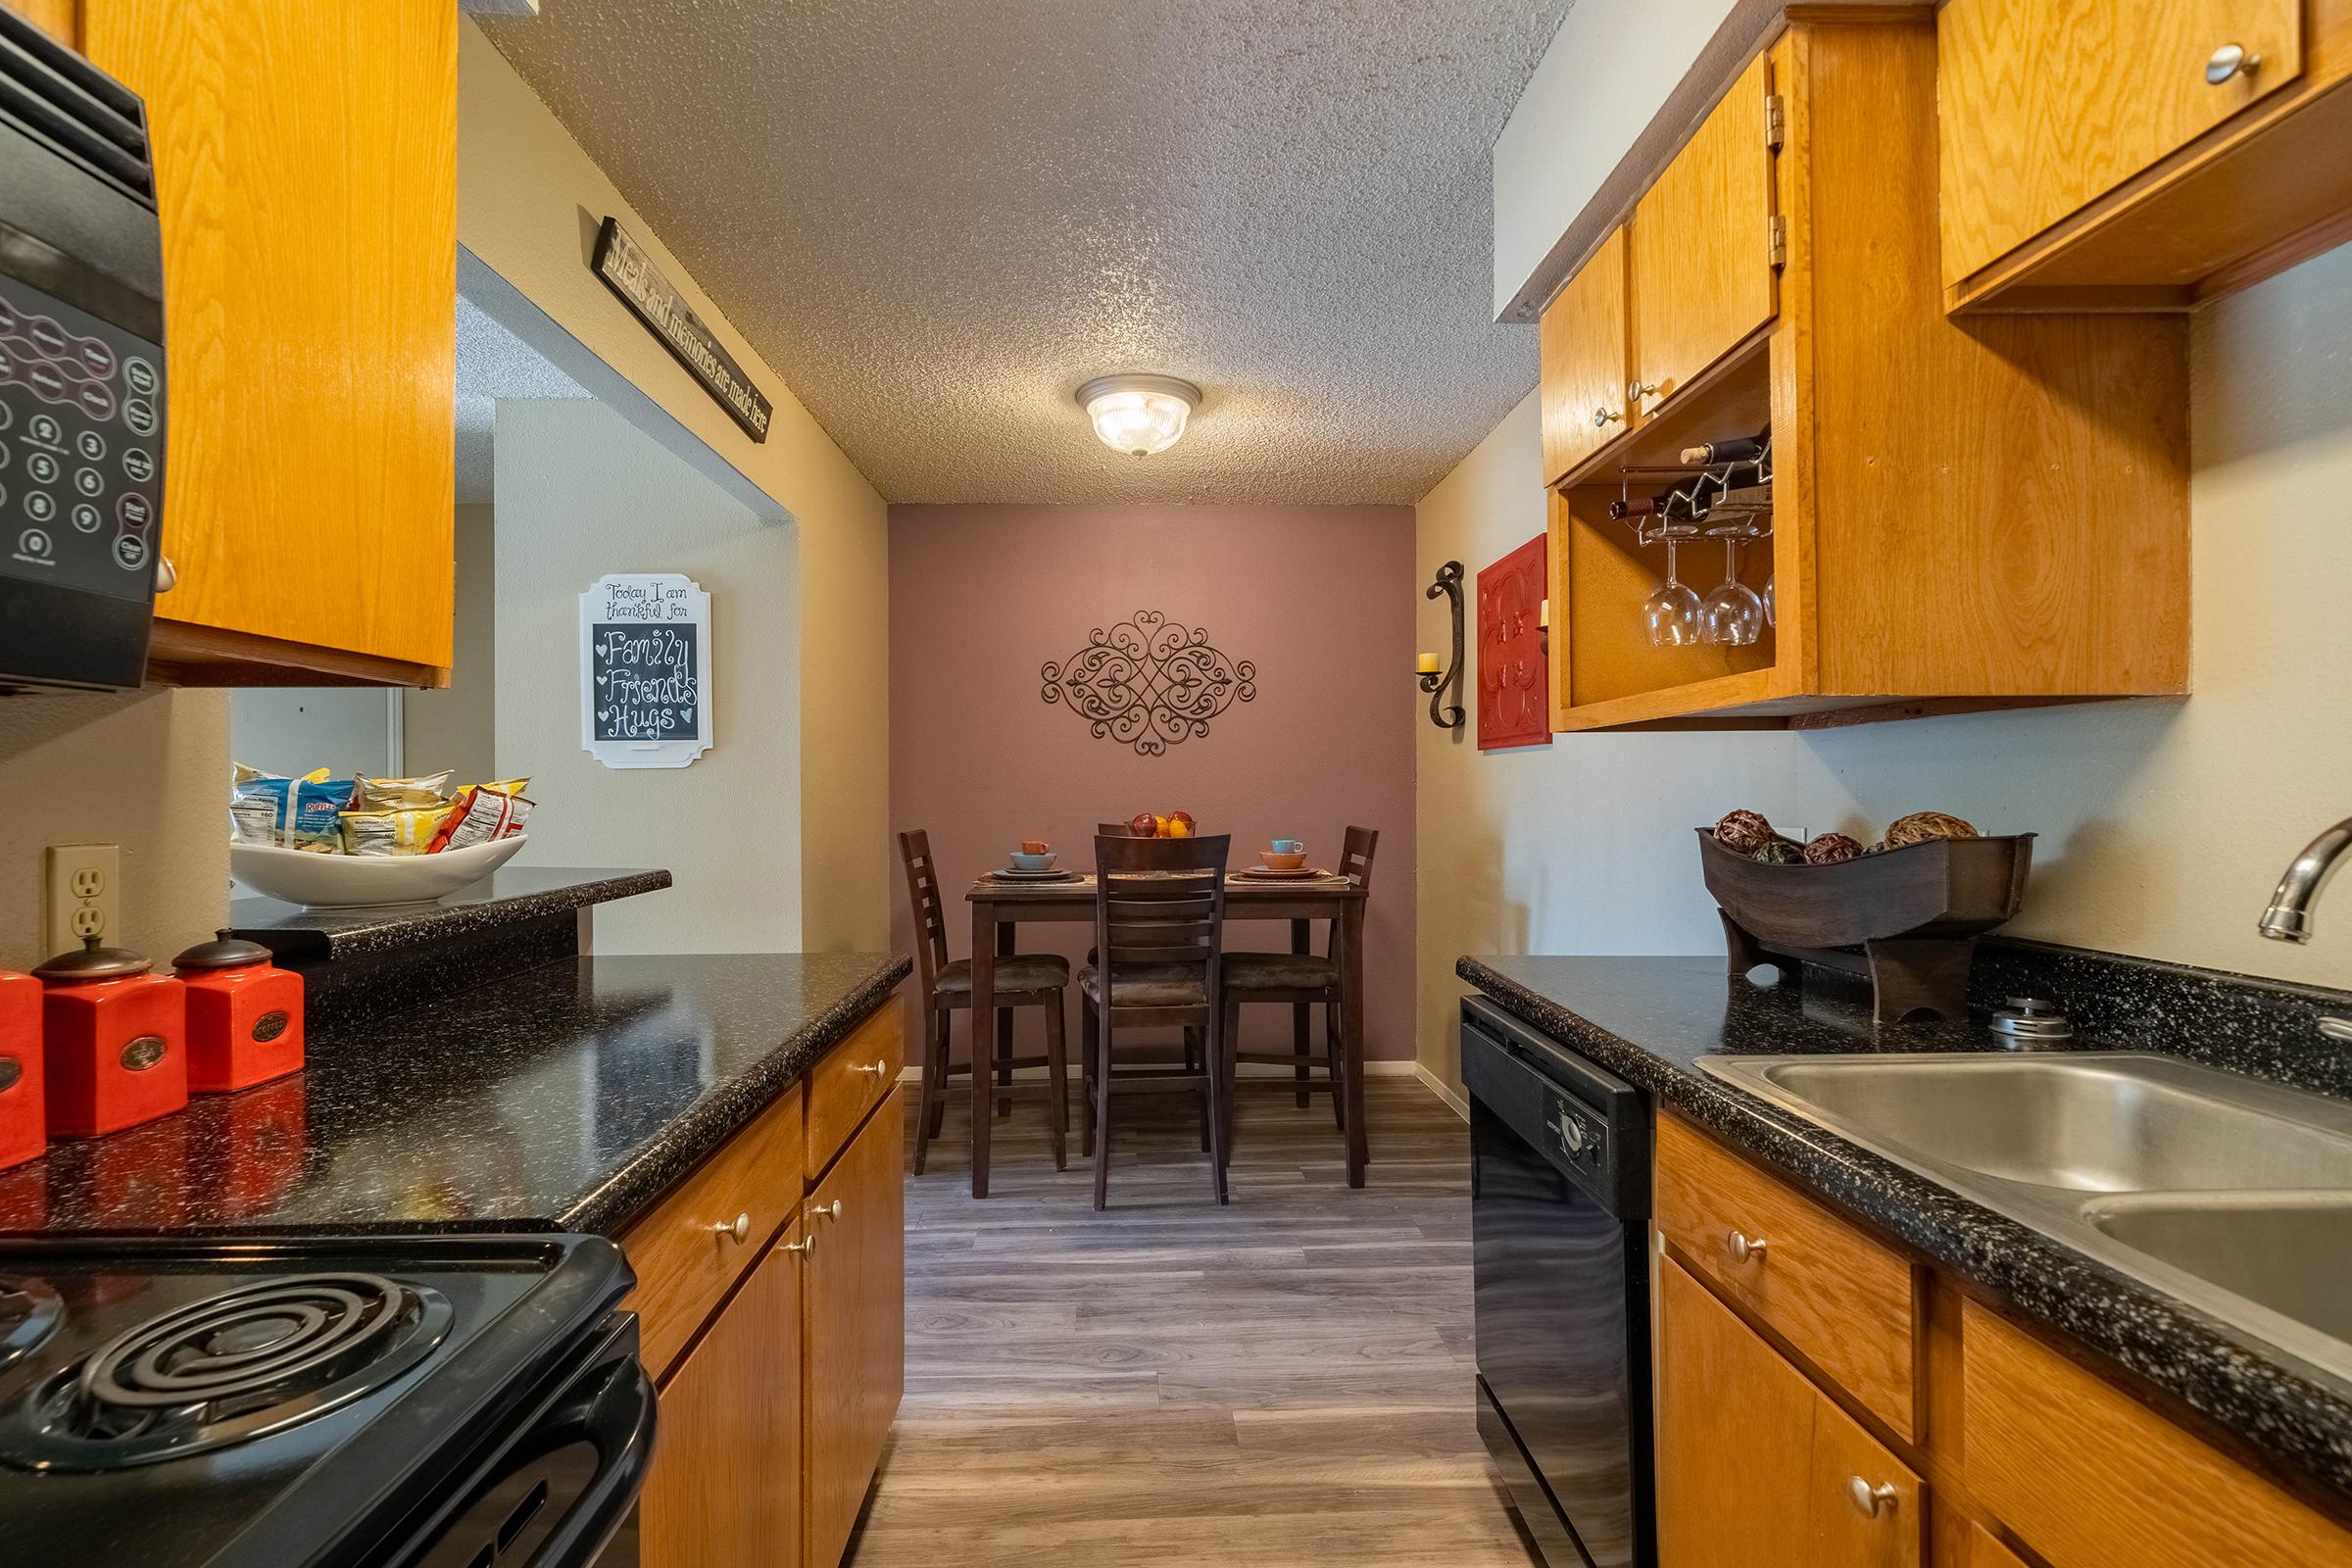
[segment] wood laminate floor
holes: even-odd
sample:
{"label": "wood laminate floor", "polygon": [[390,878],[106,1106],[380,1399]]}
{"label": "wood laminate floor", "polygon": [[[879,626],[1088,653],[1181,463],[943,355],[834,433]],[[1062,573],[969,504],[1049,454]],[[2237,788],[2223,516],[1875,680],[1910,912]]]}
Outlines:
{"label": "wood laminate floor", "polygon": [[1367,1189],[1348,1191],[1329,1106],[1257,1091],[1243,1098],[1228,1208],[1214,1206],[1189,1099],[1153,1096],[1121,1104],[1108,1213],[1095,1214],[1073,1124],[1069,1171],[1053,1170],[1041,1105],[1023,1102],[996,1125],[991,1199],[969,1198],[968,1130],[959,1088],[924,1177],[907,1177],[907,1395],[851,1559],[858,1568],[1243,1564],[1412,1568],[1526,1568],[1531,1561],[1474,1427],[1466,1125],[1419,1082],[1390,1077],[1367,1083],[1373,1163]]}

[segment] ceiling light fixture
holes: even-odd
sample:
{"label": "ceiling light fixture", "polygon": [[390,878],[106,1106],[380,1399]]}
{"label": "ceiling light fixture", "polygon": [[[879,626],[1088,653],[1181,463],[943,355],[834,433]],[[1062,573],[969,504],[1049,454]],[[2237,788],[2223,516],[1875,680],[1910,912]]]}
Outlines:
{"label": "ceiling light fixture", "polygon": [[1086,410],[1099,439],[1114,450],[1141,457],[1166,450],[1183,437],[1191,412],[1198,407],[1201,395],[1199,386],[1174,377],[1154,374],[1119,374],[1095,378],[1078,387],[1075,400]]}

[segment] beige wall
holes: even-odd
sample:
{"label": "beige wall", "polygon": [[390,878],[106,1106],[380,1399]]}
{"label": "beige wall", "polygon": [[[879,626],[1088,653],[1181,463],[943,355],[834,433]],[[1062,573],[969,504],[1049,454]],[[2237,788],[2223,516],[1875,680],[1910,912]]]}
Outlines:
{"label": "beige wall", "polygon": [[164,958],[209,936],[223,914],[228,888],[226,808],[228,716],[225,692],[150,691],[121,695],[46,693],[0,697],[0,968],[24,969],[42,960],[42,851],[47,844],[116,843],[122,850],[122,944]]}
{"label": "beige wall", "polygon": [[[1454,1081],[1452,962],[1462,952],[1719,952],[1721,935],[1697,876],[1689,830],[1739,805],[1760,808],[1786,827],[1880,826],[1909,808],[1948,808],[1989,829],[2039,832],[2034,878],[2014,934],[2333,987],[2352,988],[2352,903],[2321,920],[2319,941],[2304,950],[2259,939],[2253,926],[2279,872],[2314,831],[2352,811],[2352,737],[2343,673],[2352,667],[2352,617],[2341,613],[2336,586],[2352,578],[2352,540],[2341,499],[2352,490],[2352,247],[2342,248],[2200,313],[2192,334],[2193,696],[2185,701],[2104,704],[1906,721],[1824,732],[1562,736],[1549,748],[1486,757],[1425,725],[1418,752],[1420,1059],[1444,1079]],[[1420,505],[1417,557],[1423,578],[1448,557],[1474,570],[1544,526],[1536,402],[1532,395]],[[1439,646],[1441,611],[1423,610],[1420,643]]]}
{"label": "beige wall", "polygon": [[404,692],[404,769],[412,773],[453,768],[460,783],[495,777],[495,564],[494,507],[485,504],[455,507],[456,603],[451,682],[444,690]]}
{"label": "beige wall", "polygon": [[[793,529],[761,520],[600,402],[568,400],[501,400],[496,414],[496,652],[497,773],[531,775],[537,803],[523,862],[548,865],[662,865],[673,872],[673,891],[608,905],[595,911],[594,944],[599,953],[793,952],[803,948],[798,796],[800,772]],[[710,593],[713,747],[686,769],[609,769],[581,747],[579,594],[600,575],[633,571],[679,571]]]}
{"label": "beige wall", "polygon": [[[459,238],[460,243],[776,503],[797,526],[800,569],[802,880],[806,945],[812,949],[879,948],[887,941],[888,592],[886,509],[880,497],[664,247],[655,227],[636,212],[469,21],[460,30]],[[776,407],[767,440],[757,445],[593,275],[586,262],[596,225],[607,215],[618,216]]]}

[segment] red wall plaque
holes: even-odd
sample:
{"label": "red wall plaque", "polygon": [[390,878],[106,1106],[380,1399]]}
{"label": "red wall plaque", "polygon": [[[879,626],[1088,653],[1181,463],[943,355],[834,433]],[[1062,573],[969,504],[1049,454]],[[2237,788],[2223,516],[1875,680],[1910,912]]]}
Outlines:
{"label": "red wall plaque", "polygon": [[1551,743],[1547,666],[1540,612],[1547,591],[1546,538],[1541,534],[1479,572],[1477,583],[1477,746],[1484,750]]}

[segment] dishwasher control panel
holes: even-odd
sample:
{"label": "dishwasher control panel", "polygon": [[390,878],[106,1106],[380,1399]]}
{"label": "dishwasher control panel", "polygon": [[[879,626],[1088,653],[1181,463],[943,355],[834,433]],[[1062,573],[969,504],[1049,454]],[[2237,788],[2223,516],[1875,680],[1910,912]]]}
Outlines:
{"label": "dishwasher control panel", "polygon": [[1572,1101],[1561,1098],[1554,1100],[1547,1122],[1558,1154],[1581,1168],[1595,1172],[1607,1169],[1609,1133],[1605,1121]]}

